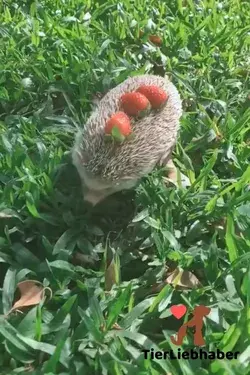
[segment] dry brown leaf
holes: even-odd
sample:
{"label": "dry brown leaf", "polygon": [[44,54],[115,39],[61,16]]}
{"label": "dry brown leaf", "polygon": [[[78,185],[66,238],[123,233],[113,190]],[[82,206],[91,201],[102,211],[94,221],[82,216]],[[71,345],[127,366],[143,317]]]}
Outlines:
{"label": "dry brown leaf", "polygon": [[44,288],[42,284],[40,282],[33,280],[26,280],[17,284],[17,288],[19,289],[21,295],[19,300],[15,302],[10,312],[17,309],[21,309],[21,308],[39,304],[42,299],[43,299],[45,290],[50,288]]}
{"label": "dry brown leaf", "polygon": [[112,327],[112,329],[117,330],[122,330],[122,329],[121,325],[120,327],[118,323],[114,323]]}
{"label": "dry brown leaf", "polygon": [[162,43],[162,38],[160,36],[154,35],[149,35],[149,40],[154,44],[158,46],[160,46]]}
{"label": "dry brown leaf", "polygon": [[106,327],[105,324],[102,324],[99,329],[100,329],[101,332],[105,332],[106,331]]}
{"label": "dry brown leaf", "polygon": [[183,289],[193,289],[197,288],[201,286],[201,284],[195,275],[189,271],[181,270],[177,268],[167,277],[166,282],[167,284],[171,284],[175,286],[177,286]]}
{"label": "dry brown leaf", "polygon": [[110,291],[115,284],[118,285],[120,281],[120,265],[119,256],[116,254],[114,254],[108,266],[107,262],[106,260],[107,267],[106,265],[105,276],[105,291]]}
{"label": "dry brown leaf", "polygon": [[110,263],[105,272],[105,289],[106,291],[110,291],[115,284],[117,283],[116,276],[116,265],[114,259],[110,262]]}

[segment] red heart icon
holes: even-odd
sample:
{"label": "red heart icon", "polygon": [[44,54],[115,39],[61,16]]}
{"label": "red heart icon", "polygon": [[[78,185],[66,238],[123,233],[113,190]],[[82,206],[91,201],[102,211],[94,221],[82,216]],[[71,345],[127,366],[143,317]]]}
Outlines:
{"label": "red heart icon", "polygon": [[170,310],[173,315],[178,319],[180,319],[184,314],[185,316],[185,314],[187,310],[186,306],[181,304],[182,305],[175,305],[171,306]]}

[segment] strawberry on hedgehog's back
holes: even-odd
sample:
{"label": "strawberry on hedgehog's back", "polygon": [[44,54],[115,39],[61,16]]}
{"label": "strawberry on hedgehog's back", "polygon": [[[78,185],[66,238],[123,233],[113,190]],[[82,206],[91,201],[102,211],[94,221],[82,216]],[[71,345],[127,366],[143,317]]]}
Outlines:
{"label": "strawberry on hedgehog's back", "polygon": [[[175,144],[179,125],[179,119],[182,113],[182,109],[181,100],[178,92],[174,85],[167,78],[151,75],[143,75],[129,78],[125,81],[109,91],[103,98],[85,125],[83,130],[78,131],[73,152],[73,161],[82,179],[89,177],[94,179],[98,179],[108,185],[115,183],[119,184],[129,180],[135,182],[143,176],[151,171],[157,163],[169,153]],[[114,113],[120,110],[120,97],[125,93],[135,91],[142,85],[154,85],[160,87],[168,93],[169,97],[165,106],[158,112],[152,111],[145,117],[131,121],[134,137],[121,144],[114,145],[105,141],[105,135],[104,130],[106,122]]]}

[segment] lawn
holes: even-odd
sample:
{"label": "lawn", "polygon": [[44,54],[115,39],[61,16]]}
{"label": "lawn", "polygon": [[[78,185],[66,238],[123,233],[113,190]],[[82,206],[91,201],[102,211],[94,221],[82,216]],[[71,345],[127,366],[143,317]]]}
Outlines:
{"label": "lawn", "polygon": [[[119,375],[127,374],[154,375],[206,375],[250,374],[250,96],[250,1],[230,0],[123,1],[59,0],[3,0],[0,4],[0,368],[0,374]],[[163,178],[165,171],[158,169],[148,176],[132,191],[117,193],[93,209],[83,202],[79,177],[71,161],[71,149],[77,128],[83,126],[92,111],[93,99],[98,92],[104,93],[130,76],[147,73],[162,75],[167,74],[177,87],[183,100],[184,111],[173,160],[179,171],[189,179],[191,186],[166,185]],[[178,350],[169,338],[176,333],[184,320],[172,317],[170,306],[184,304],[190,314],[197,305],[205,305],[212,311],[204,321],[203,334],[206,344],[202,350],[240,353],[237,359],[145,359],[141,350],[153,349],[163,351]],[[187,351],[194,348],[192,329],[180,348]],[[160,36],[162,43],[158,46],[149,41],[148,34]]]}

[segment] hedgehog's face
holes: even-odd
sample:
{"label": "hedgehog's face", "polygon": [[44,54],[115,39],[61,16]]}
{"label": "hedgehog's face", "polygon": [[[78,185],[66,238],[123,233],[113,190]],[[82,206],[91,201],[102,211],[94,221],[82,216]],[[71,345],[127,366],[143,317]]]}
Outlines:
{"label": "hedgehog's face", "polygon": [[84,200],[94,205],[95,205],[103,200],[107,197],[113,194],[122,190],[132,189],[137,183],[137,179],[127,178],[122,179],[116,182],[110,181],[104,181],[100,178],[92,176],[88,173],[83,171],[82,174],[82,180]]}
{"label": "hedgehog's face", "polygon": [[135,176],[125,176],[121,179],[117,181],[104,181],[101,177],[92,175],[89,171],[86,170],[84,161],[82,158],[82,154],[75,150],[73,153],[73,162],[77,169],[81,179],[82,183],[83,192],[84,200],[94,205],[95,205],[103,200],[107,197],[119,191],[133,188],[136,184],[138,180]]}

